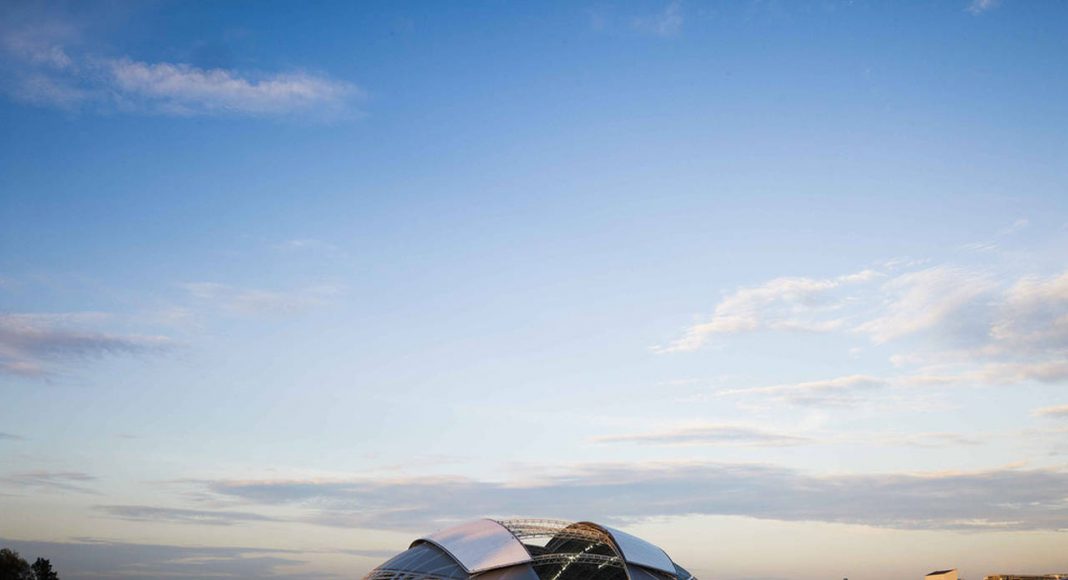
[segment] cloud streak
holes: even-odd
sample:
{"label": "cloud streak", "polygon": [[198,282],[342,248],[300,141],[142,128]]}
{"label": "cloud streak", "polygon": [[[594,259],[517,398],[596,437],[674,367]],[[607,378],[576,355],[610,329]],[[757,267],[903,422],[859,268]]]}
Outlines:
{"label": "cloud streak", "polygon": [[[711,319],[691,326],[682,337],[666,346],[653,349],[660,353],[694,351],[703,346],[711,336],[761,331],[846,332],[865,335],[878,344],[925,332],[966,339],[987,333],[993,316],[990,306],[998,299],[997,284],[990,276],[960,268],[941,266],[895,275],[876,287],[867,283],[886,276],[870,269],[833,278],[785,277],[777,278],[757,286],[741,288],[723,298],[715,307]],[[1044,299],[1059,299],[1063,291],[1057,282],[1024,279],[1008,292],[1009,305],[1021,313]]]}
{"label": "cloud streak", "polygon": [[118,335],[83,329],[87,324],[104,320],[106,315],[95,313],[68,313],[64,314],[0,314],[0,372],[21,376],[36,377],[49,374],[52,369],[51,365],[72,360],[117,355],[130,355],[163,351],[174,345],[166,336]]}
{"label": "cloud streak", "polygon": [[273,116],[329,110],[337,113],[349,98],[360,93],[357,88],[349,84],[301,72],[284,74],[261,75],[257,77],[243,76],[233,71],[221,69],[203,69],[180,63],[145,63],[124,58],[104,62],[102,66],[107,73],[107,85],[118,92],[122,100],[120,105],[146,111],[186,116],[199,115],[233,114],[255,116]]}
{"label": "cloud streak", "polygon": [[717,398],[758,399],[767,403],[825,408],[841,407],[846,408],[876,401],[877,394],[893,388],[966,386],[981,385],[1011,385],[1029,382],[1055,384],[1068,380],[1068,362],[1053,361],[1028,363],[992,363],[978,366],[970,370],[949,370],[938,372],[923,370],[882,378],[866,375],[851,375],[828,379],[767,386],[722,389],[707,393],[698,393],[679,398],[679,402],[699,402]]}
{"label": "cloud streak", "polygon": [[832,434],[828,433],[808,434],[786,433],[747,426],[711,424],[680,427],[675,429],[632,434],[600,436],[590,439],[594,443],[695,446],[781,447],[803,445],[848,445],[865,444],[897,447],[938,448],[952,446],[973,446],[983,443],[978,438],[951,432],[870,433]]}
{"label": "cloud streak", "polygon": [[53,491],[95,494],[96,492],[87,486],[96,480],[96,477],[81,472],[37,470],[13,474],[5,477],[0,477],[0,485],[17,489],[44,492]]}
{"label": "cloud streak", "polygon": [[851,406],[861,401],[862,394],[887,386],[887,381],[867,375],[850,375],[831,379],[742,389],[729,389],[716,392],[716,397],[745,396],[762,396],[774,401],[789,404],[823,406]]}
{"label": "cloud streak", "polygon": [[981,445],[983,441],[978,438],[957,433],[943,432],[922,432],[918,433],[899,433],[880,435],[869,437],[857,437],[847,436],[850,441],[866,441],[879,445],[901,447],[899,446],[922,448],[928,449],[955,446],[972,446]]}
{"label": "cloud streak", "polygon": [[598,436],[591,440],[596,443],[626,443],[656,445],[700,445],[723,446],[764,446],[775,447],[797,445],[813,442],[810,438],[745,426],[722,424],[687,426],[669,430],[636,434]]}
{"label": "cloud streak", "polygon": [[213,282],[195,282],[183,284],[183,288],[202,306],[215,309],[224,313],[237,316],[281,315],[299,313],[314,307],[324,305],[341,293],[343,289],[332,285],[320,285],[280,291],[249,288],[241,288]]}
{"label": "cloud streak", "polygon": [[181,116],[314,117],[332,119],[354,114],[353,103],[363,96],[363,91],[351,83],[304,71],[274,72],[247,72],[218,68],[202,68],[179,62],[145,62],[125,56],[114,57],[72,52],[68,45],[75,34],[71,25],[49,20],[23,23],[20,27],[0,27],[0,42],[7,80],[5,88],[12,98],[33,105],[79,111],[124,112]]}
{"label": "cloud streak", "polygon": [[259,522],[278,521],[274,518],[249,512],[214,510],[199,510],[175,508],[156,507],[139,505],[103,505],[93,508],[115,518],[129,521],[226,526],[251,522]]}
{"label": "cloud streak", "polygon": [[238,547],[212,547],[130,543],[86,538],[68,542],[28,541],[0,538],[0,544],[26,554],[47,554],[52,562],[63,562],[64,577],[73,576],[84,578],[122,578],[126,580],[150,580],[164,578],[217,578],[226,579],[247,578],[300,579],[337,578],[332,575],[290,571],[286,569],[306,563],[303,559],[295,558],[293,550]]}
{"label": "cloud streak", "polygon": [[1037,409],[1032,413],[1036,416],[1041,417],[1046,417],[1068,419],[1068,404],[1064,404]]}
{"label": "cloud streak", "polygon": [[735,515],[772,520],[833,522],[903,529],[982,530],[1060,530],[1068,527],[1068,473],[1055,470],[994,469],[986,471],[933,473],[813,475],[789,468],[764,464],[693,463],[619,464],[595,464],[576,467],[567,472],[526,482],[499,482],[456,477],[392,479],[215,481],[203,483],[213,494],[258,505],[291,505],[308,509],[308,520],[323,525],[409,530],[484,515],[540,514],[555,517],[570,517],[579,512],[592,519],[620,523],[658,517],[692,515]]}
{"label": "cloud streak", "polygon": [[[892,275],[868,271],[832,278],[777,278],[757,286],[741,288],[719,300],[710,319],[693,325],[678,339],[653,351],[660,353],[695,351],[705,345],[711,337],[763,331],[797,331],[835,333],[843,337],[867,337],[875,346],[923,344],[923,348],[890,356],[894,365],[914,368],[896,377],[885,379],[857,375],[824,381],[722,391],[716,396],[759,395],[787,404],[850,405],[860,402],[863,392],[887,385],[918,386],[965,384],[1007,385],[1030,382],[1059,383],[1068,379],[1068,271],[1048,276],[998,276],[994,273],[950,266],[938,266]],[[866,283],[881,278],[881,284]]]}
{"label": "cloud streak", "polygon": [[1000,0],[972,0],[968,6],[967,11],[975,15],[978,15],[992,10],[1000,5]]}
{"label": "cloud streak", "polygon": [[681,3],[675,0],[668,3],[663,10],[653,16],[633,18],[632,27],[639,32],[660,37],[671,37],[679,34],[684,23],[684,17]]}
{"label": "cloud streak", "polygon": [[1055,351],[1063,355],[1068,348],[1068,271],[1057,276],[1048,278],[1026,277],[1016,282],[1007,292],[997,312],[997,318],[990,329],[990,336],[1002,351],[1014,351],[1023,350],[1029,353],[1045,354]]}
{"label": "cloud streak", "polygon": [[915,272],[905,273],[886,282],[876,297],[875,304],[882,302],[880,315],[856,326],[853,330],[870,336],[875,343],[883,343],[923,331],[962,332],[967,329],[956,327],[966,319],[961,315],[994,289],[994,283],[986,276],[958,268],[946,267],[935,267]]}
{"label": "cloud streak", "polygon": [[870,282],[879,276],[875,271],[865,270],[857,273],[826,279],[799,277],[785,277],[777,278],[758,286],[741,288],[723,298],[716,306],[710,320],[691,326],[682,337],[665,346],[654,347],[654,351],[659,353],[686,352],[700,349],[713,335],[727,335],[764,330],[825,332],[841,328],[845,322],[833,314],[842,306],[842,299],[833,295],[833,291],[843,287]]}

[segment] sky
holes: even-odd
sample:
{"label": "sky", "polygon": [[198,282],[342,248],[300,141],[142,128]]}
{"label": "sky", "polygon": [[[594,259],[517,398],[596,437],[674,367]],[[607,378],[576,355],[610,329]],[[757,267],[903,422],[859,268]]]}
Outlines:
{"label": "sky", "polygon": [[1068,572],[1068,121],[1068,3],[1049,0],[622,2],[34,2],[15,1],[0,7],[0,513],[0,546],[51,559],[63,578],[355,578],[429,531],[481,516],[532,516],[598,521],[646,537],[699,577],[729,580],[901,579],[956,566],[970,580],[989,574]]}

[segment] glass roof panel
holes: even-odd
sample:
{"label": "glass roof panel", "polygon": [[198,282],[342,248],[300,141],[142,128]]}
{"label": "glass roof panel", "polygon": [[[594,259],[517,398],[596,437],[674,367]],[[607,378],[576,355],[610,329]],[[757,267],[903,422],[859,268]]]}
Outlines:
{"label": "glass roof panel", "polygon": [[455,579],[468,579],[468,574],[453,558],[436,546],[426,543],[418,543],[408,550],[395,556],[377,568],[376,572],[380,571],[413,572],[440,578]]}

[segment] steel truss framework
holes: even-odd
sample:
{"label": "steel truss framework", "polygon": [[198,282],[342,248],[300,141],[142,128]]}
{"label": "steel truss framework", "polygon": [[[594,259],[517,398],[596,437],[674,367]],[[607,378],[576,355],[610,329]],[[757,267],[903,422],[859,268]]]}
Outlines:
{"label": "steel truss framework", "polygon": [[370,573],[364,580],[446,580],[463,579],[570,580],[632,580],[636,579],[673,580],[696,580],[691,574],[674,564],[676,574],[669,574],[629,563],[610,531],[594,523],[529,518],[523,519],[494,520],[523,546],[530,556],[528,561],[484,571],[467,572],[454,557],[431,539],[417,540],[407,552],[401,553]]}

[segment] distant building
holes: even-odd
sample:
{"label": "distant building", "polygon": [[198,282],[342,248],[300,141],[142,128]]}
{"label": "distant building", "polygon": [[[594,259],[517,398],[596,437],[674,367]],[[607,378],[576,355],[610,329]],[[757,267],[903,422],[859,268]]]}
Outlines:
{"label": "distant building", "polygon": [[943,570],[931,572],[925,576],[925,580],[959,580],[958,571],[957,569],[951,569],[947,570]]}
{"label": "distant building", "polygon": [[1044,575],[994,575],[986,576],[983,580],[1068,580],[1068,574],[1048,574]]}

